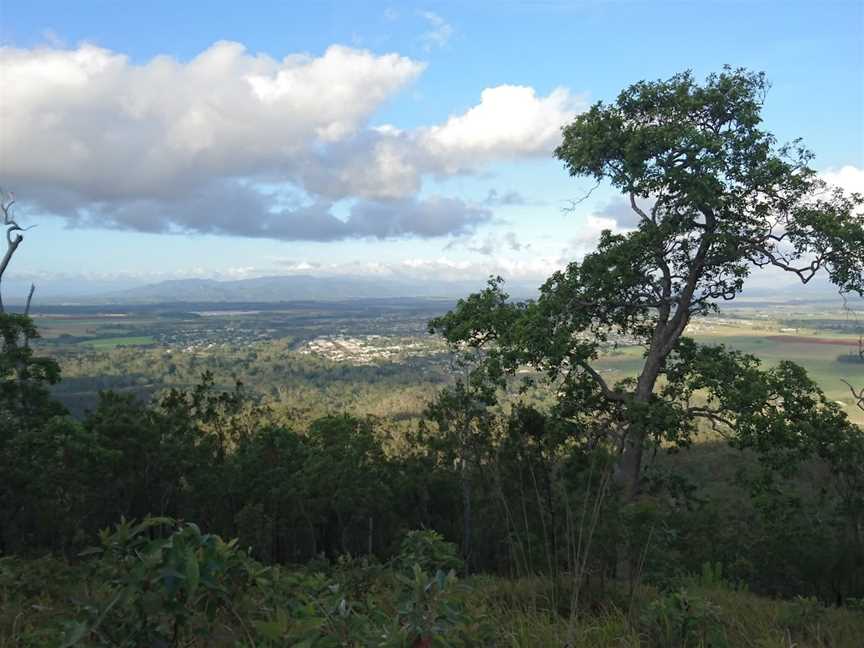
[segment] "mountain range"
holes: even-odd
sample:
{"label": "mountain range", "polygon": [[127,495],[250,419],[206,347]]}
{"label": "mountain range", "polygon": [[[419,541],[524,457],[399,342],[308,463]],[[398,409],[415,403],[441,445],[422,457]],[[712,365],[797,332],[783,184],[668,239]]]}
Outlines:
{"label": "mountain range", "polygon": [[[483,281],[419,281],[350,277],[319,277],[304,275],[274,276],[235,280],[190,279],[170,280],[86,298],[88,302],[115,303],[226,302],[334,301],[377,298],[442,298],[451,299],[465,296],[482,288]],[[528,297],[536,294],[537,285],[532,282],[508,282],[508,291],[515,297]]]}

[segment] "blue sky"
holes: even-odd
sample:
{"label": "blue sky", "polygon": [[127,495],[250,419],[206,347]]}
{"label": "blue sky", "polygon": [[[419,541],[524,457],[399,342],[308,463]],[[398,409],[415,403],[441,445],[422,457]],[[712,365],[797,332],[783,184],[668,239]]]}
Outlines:
{"label": "blue sky", "polygon": [[571,212],[562,209],[592,185],[568,178],[552,155],[558,127],[595,100],[610,100],[631,82],[668,76],[690,67],[699,78],[727,63],[765,71],[773,83],[764,112],[766,127],[783,140],[801,137],[817,155],[814,166],[853,189],[861,186],[864,169],[864,15],[861,2],[581,2],[537,1],[390,3],[358,2],[55,2],[4,0],[0,5],[1,74],[4,88],[0,98],[0,181],[19,196],[21,221],[36,224],[10,269],[10,292],[34,277],[45,294],[192,276],[223,278],[291,273],[362,274],[423,278],[482,278],[491,272],[537,282],[563,261],[588,251],[601,228],[616,225],[604,211],[613,196],[602,188]]}

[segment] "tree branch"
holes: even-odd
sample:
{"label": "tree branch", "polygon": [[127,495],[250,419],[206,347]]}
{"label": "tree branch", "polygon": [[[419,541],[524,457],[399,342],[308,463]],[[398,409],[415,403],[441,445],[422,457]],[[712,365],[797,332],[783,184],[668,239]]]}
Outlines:
{"label": "tree branch", "polygon": [[[7,248],[0,262],[0,314],[5,313],[2,297],[2,282],[3,276],[10,262],[18,247],[24,239],[23,235],[17,232],[25,232],[35,226],[24,228],[20,226],[12,216],[12,208],[16,201],[14,195],[10,193],[8,199],[0,190],[0,208],[3,214],[3,226],[7,227],[6,232]],[[31,287],[31,291],[27,302],[28,312],[30,300],[34,288]]]}
{"label": "tree branch", "polygon": [[734,422],[722,416],[719,411],[701,407],[689,407],[684,411],[688,415],[697,418],[702,418],[711,421],[713,429],[725,437],[727,436],[717,427],[720,423],[730,429],[734,429]]}
{"label": "tree branch", "polygon": [[610,388],[603,377],[592,367],[585,360],[581,360],[576,363],[582,369],[591,377],[601,390],[605,398],[617,402],[626,402],[628,399],[627,395],[623,393]]}
{"label": "tree branch", "polygon": [[24,315],[28,316],[29,314],[31,303],[32,298],[35,291],[35,284],[31,283],[30,289],[27,297],[25,306]]}
{"label": "tree branch", "polygon": [[761,268],[768,265],[772,265],[785,271],[793,273],[797,275],[803,284],[808,284],[822,267],[825,258],[825,254],[813,261],[808,265],[796,268],[777,256],[772,251],[765,249],[760,249],[755,253],[765,258],[761,260],[752,253],[748,255],[748,259],[756,266]]}
{"label": "tree branch", "polygon": [[851,392],[856,402],[855,403],[858,408],[864,410],[864,388],[857,390],[848,382],[844,379],[840,380],[845,383]]}

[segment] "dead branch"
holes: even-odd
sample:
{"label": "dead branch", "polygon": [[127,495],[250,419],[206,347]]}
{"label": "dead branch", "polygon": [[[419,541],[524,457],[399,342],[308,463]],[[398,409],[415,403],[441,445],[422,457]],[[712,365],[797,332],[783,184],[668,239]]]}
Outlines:
{"label": "dead branch", "polygon": [[[7,194],[0,189],[0,209],[2,209],[3,219],[2,227],[6,227],[6,234],[7,248],[0,262],[0,314],[5,313],[2,297],[2,280],[5,272],[10,263],[13,256],[24,238],[21,232],[26,232],[34,226],[26,228],[20,226],[12,215],[12,208],[16,201],[13,193]],[[24,313],[29,312],[30,301],[35,288],[31,286],[31,290],[27,300],[27,309]]]}
{"label": "dead branch", "polygon": [[31,283],[30,289],[27,297],[25,307],[24,314],[25,316],[29,315],[30,308],[33,295],[35,291],[35,284]]}
{"label": "dead branch", "polygon": [[848,382],[844,379],[840,379],[847,385],[855,400],[855,405],[860,409],[864,410],[864,388],[857,390]]}

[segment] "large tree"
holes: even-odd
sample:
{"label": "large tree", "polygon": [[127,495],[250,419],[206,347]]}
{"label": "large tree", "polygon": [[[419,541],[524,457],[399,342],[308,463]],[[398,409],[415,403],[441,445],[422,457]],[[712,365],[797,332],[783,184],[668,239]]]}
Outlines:
{"label": "large tree", "polygon": [[[765,372],[754,358],[719,347],[704,347],[683,336],[693,317],[716,311],[719,303],[735,299],[754,270],[771,267],[795,275],[806,284],[821,271],[844,293],[864,294],[864,198],[827,186],[809,165],[813,156],[798,142],[782,146],[761,127],[761,110],[768,86],[765,75],[729,67],[699,83],[688,71],[660,81],[637,83],[624,90],[613,104],[598,103],[566,126],[556,154],[572,176],[590,177],[620,190],[638,222],[627,233],[602,232],[597,250],[549,277],[537,300],[513,304],[495,279],[486,290],[460,301],[454,310],[429,325],[454,344],[487,349],[482,371],[487,378],[500,380],[529,364],[555,384],[559,413],[603,433],[620,451],[616,477],[627,499],[638,495],[644,448],[653,440],[686,443],[701,419],[736,436],[740,444],[802,453],[801,438],[828,443],[832,435],[860,433],[796,366],[786,363]],[[610,385],[594,363],[606,347],[623,337],[645,348],[637,378]]]}

